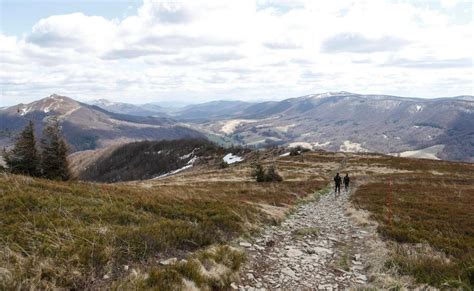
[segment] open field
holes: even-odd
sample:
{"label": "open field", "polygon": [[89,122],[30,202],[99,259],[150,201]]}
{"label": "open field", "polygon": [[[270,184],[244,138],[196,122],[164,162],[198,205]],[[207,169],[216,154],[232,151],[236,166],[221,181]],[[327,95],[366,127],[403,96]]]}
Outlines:
{"label": "open field", "polygon": [[[222,288],[231,282],[227,278],[237,270],[243,258],[237,250],[224,246],[237,237],[251,235],[262,223],[276,223],[301,198],[322,188],[328,183],[328,177],[315,171],[310,173],[298,164],[285,166],[280,173],[288,179],[281,183],[255,183],[249,177],[251,168],[250,161],[225,169],[199,169],[164,179],[117,184],[101,184],[78,182],[57,182],[5,174],[0,175],[0,210],[2,214],[0,226],[0,261],[3,288],[20,288],[27,289],[32,286],[43,289],[54,288],[85,288],[108,287],[138,288],[142,287],[165,288],[189,284],[204,288]],[[160,267],[158,262],[171,257],[187,260],[172,266]],[[266,163],[281,163],[264,156]],[[304,165],[309,164],[310,160],[298,162]],[[298,179],[291,179],[290,175],[296,175]]]}
{"label": "open field", "polygon": [[[365,172],[357,177],[359,185],[352,200],[356,206],[369,210],[379,224],[379,230],[385,237],[400,243],[394,249],[390,264],[399,269],[401,273],[413,275],[418,282],[438,286],[463,287],[470,290],[474,284],[474,165],[439,161],[409,159],[369,156],[355,156],[348,160],[348,167],[354,170],[361,169],[360,173],[369,168],[371,169],[370,173]],[[389,204],[392,215],[391,224],[389,224],[387,214]],[[393,182],[390,195],[389,180]]]}

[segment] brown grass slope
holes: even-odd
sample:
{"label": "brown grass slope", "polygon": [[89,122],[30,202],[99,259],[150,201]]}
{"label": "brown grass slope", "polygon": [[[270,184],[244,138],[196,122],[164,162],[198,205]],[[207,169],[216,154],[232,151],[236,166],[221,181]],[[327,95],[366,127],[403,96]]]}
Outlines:
{"label": "brown grass slope", "polygon": [[[272,223],[300,198],[320,189],[328,183],[323,171],[312,169],[309,165],[314,165],[310,158],[295,163],[289,160],[276,161],[274,154],[262,158],[266,164],[276,163],[286,181],[277,184],[253,182],[249,177],[251,156],[247,162],[222,170],[210,167],[197,169],[174,177],[153,181],[110,185],[79,182],[56,182],[20,176],[0,174],[0,245],[1,287],[26,289],[33,287],[42,289],[63,288],[73,288],[77,289],[103,287],[132,288],[152,288],[165,289],[191,282],[201,288],[224,288],[230,281],[219,281],[211,274],[213,269],[230,271],[237,269],[242,259],[241,254],[225,247],[214,248],[213,245],[224,245],[239,236],[251,233],[261,223]],[[159,267],[157,261],[175,256],[188,260],[169,267]],[[334,165],[321,163],[320,168],[329,170]],[[216,264],[224,266],[217,269]]]}
{"label": "brown grass slope", "polygon": [[[379,223],[379,231],[386,237],[399,243],[389,263],[398,268],[402,273],[412,275],[421,283],[426,283],[440,287],[459,287],[467,289],[474,288],[474,164],[414,159],[408,159],[367,155],[365,156],[353,156],[348,162],[348,168],[354,171],[360,185],[353,197],[354,204],[370,211]],[[389,207],[392,214],[392,221],[389,225]],[[390,189],[389,183],[390,179],[393,183]]]}

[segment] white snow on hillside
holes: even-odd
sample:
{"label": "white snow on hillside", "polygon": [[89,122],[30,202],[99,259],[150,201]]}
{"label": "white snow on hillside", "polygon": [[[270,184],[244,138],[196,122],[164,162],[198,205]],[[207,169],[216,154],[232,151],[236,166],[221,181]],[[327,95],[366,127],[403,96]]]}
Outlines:
{"label": "white snow on hillside", "polygon": [[439,144],[441,145],[436,145],[429,147],[417,150],[407,151],[396,154],[391,154],[393,155],[403,157],[419,158],[430,159],[438,160],[440,159],[436,156],[444,149],[445,145]]}
{"label": "white snow on hillside", "polygon": [[290,148],[293,147],[297,147],[299,146],[304,148],[311,149],[313,148],[313,145],[311,143],[305,142],[293,142],[288,145]]}
{"label": "white snow on hillside", "polygon": [[31,111],[32,108],[30,107],[25,107],[21,109],[20,114],[22,116],[26,115],[27,113]]}
{"label": "white snow on hillside", "polygon": [[279,156],[281,157],[285,157],[290,155],[290,152],[286,152],[288,153],[284,153]]}
{"label": "white snow on hillside", "polygon": [[181,168],[178,169],[161,175],[154,178],[153,179],[153,180],[169,176],[183,171],[192,167],[193,167],[194,162],[199,158],[195,156],[196,157],[191,158],[186,165]]}
{"label": "white snow on hillside", "polygon": [[348,140],[346,140],[340,147],[340,151],[345,152],[367,152],[368,150],[362,147],[363,146],[359,143],[352,142]]}
{"label": "white snow on hillside", "polygon": [[329,140],[328,142],[324,142],[324,143],[317,142],[313,143],[313,147],[316,148],[322,148],[326,147],[330,144]]}
{"label": "white snow on hillside", "polygon": [[416,105],[416,112],[418,112],[422,111],[422,106],[420,105]]}
{"label": "white snow on hillside", "polygon": [[228,164],[232,164],[243,161],[243,158],[239,156],[235,155],[234,155],[231,153],[230,153],[223,157],[223,161],[227,163]]}

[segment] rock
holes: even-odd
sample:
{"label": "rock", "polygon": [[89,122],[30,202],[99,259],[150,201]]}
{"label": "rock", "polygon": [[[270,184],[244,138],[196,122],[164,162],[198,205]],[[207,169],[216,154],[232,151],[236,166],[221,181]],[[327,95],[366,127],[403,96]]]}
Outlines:
{"label": "rock", "polygon": [[234,290],[238,290],[238,285],[237,287],[236,283],[232,282],[230,285],[230,287]]}
{"label": "rock", "polygon": [[314,248],[315,252],[320,253],[334,254],[332,253],[334,252],[326,248],[320,247],[316,247]]}
{"label": "rock", "polygon": [[364,281],[367,281],[367,277],[364,275],[357,275],[356,278]]}
{"label": "rock", "polygon": [[168,258],[170,259],[162,260],[159,262],[160,264],[165,266],[175,264],[177,262],[177,258]]}
{"label": "rock", "polygon": [[124,265],[124,267],[123,267],[125,271],[128,271],[129,270],[129,266],[128,265]]}
{"label": "rock", "polygon": [[303,253],[303,252],[297,249],[289,249],[286,253],[287,256],[290,257],[298,257],[304,254]]}
{"label": "rock", "polygon": [[331,284],[322,284],[318,285],[318,290],[333,290],[333,288]]}
{"label": "rock", "polygon": [[108,278],[109,280],[110,276],[109,274],[105,274],[103,277],[103,279],[107,280]]}
{"label": "rock", "polygon": [[265,245],[270,248],[275,246],[275,241],[271,240],[270,240],[266,242]]}
{"label": "rock", "polygon": [[360,260],[361,256],[360,254],[355,254],[354,257],[355,260],[358,261]]}
{"label": "rock", "polygon": [[246,275],[248,280],[253,280],[255,278],[253,274],[251,273],[247,273]]}
{"label": "rock", "polygon": [[306,253],[310,254],[314,254],[317,252],[315,250],[310,248],[306,248],[305,251]]}
{"label": "rock", "polygon": [[265,248],[261,246],[257,245],[255,245],[255,247],[256,249],[261,251],[264,250],[265,250]]}
{"label": "rock", "polygon": [[239,245],[246,248],[249,248],[253,245],[247,242],[240,242]]}
{"label": "rock", "polygon": [[281,272],[286,275],[293,277],[295,277],[295,272],[291,269],[287,267],[286,267],[282,269]]}

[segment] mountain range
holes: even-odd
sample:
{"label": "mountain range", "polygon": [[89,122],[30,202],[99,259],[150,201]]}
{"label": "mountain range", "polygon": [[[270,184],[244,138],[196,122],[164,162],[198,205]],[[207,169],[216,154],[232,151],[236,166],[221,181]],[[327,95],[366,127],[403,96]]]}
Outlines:
{"label": "mountain range", "polygon": [[217,136],[219,141],[226,140],[236,144],[258,147],[279,146],[300,146],[331,151],[375,152],[397,155],[474,162],[474,96],[462,96],[431,99],[402,97],[383,95],[365,95],[341,91],[309,95],[277,101],[262,102],[226,101],[215,101],[170,109],[153,104],[135,105],[104,100],[96,101],[91,105],[78,102],[66,97],[55,95],[26,105],[21,104],[0,110],[1,131],[3,135],[0,142],[6,143],[6,132],[17,132],[29,118],[41,122],[44,118],[53,114],[59,115],[69,142],[78,150],[99,148],[113,143],[147,139],[165,139],[187,137]]}
{"label": "mountain range", "polygon": [[23,128],[30,119],[35,122],[37,133],[40,133],[46,121],[54,116],[59,120],[64,134],[71,147],[72,152],[99,148],[114,144],[146,139],[155,140],[187,138],[201,138],[206,137],[202,133],[184,126],[172,119],[165,117],[141,116],[116,113],[111,112],[94,105],[85,104],[64,96],[54,94],[50,96],[28,104],[22,104],[0,109],[0,144],[7,145],[12,142],[12,136]]}

